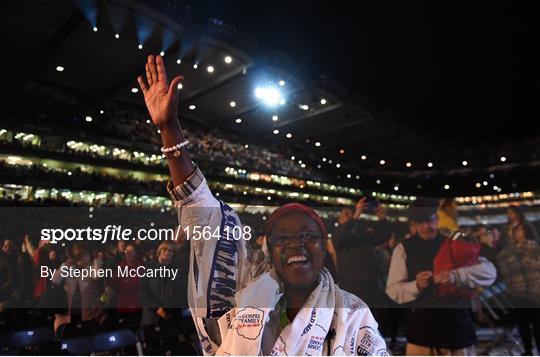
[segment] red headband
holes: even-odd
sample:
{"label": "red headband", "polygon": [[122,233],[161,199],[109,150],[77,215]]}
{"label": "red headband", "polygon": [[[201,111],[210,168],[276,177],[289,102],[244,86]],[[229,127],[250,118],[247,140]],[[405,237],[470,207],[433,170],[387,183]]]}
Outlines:
{"label": "red headband", "polygon": [[266,229],[265,234],[267,237],[277,220],[287,213],[292,212],[298,212],[306,214],[310,217],[316,222],[320,229],[322,234],[323,239],[326,239],[327,234],[327,230],[325,225],[321,217],[311,208],[303,204],[299,203],[290,203],[282,206],[276,209],[271,215],[268,220]]}

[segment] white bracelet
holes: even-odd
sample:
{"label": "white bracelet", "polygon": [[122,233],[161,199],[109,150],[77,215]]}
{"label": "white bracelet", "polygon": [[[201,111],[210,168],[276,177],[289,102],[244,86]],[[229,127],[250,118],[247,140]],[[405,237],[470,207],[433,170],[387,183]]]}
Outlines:
{"label": "white bracelet", "polygon": [[189,139],[188,141],[187,139],[182,142],[173,146],[169,147],[162,147],[161,150],[162,154],[167,154],[173,152],[174,152],[174,156],[176,157],[180,156],[180,151],[181,149],[189,144]]}

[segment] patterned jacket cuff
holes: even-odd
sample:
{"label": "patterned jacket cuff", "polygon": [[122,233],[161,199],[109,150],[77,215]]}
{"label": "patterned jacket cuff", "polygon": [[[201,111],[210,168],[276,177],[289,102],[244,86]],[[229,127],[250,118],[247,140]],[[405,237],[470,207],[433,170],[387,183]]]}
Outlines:
{"label": "patterned jacket cuff", "polygon": [[171,179],[167,185],[167,189],[170,196],[172,200],[176,203],[184,200],[190,196],[205,180],[204,176],[198,166],[193,173],[181,184],[175,187]]}

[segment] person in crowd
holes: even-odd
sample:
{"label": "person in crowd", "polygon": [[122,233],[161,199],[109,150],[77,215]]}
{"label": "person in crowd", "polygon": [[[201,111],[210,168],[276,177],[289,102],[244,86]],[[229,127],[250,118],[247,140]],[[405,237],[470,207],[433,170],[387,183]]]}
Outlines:
{"label": "person in crowd", "polygon": [[530,236],[537,242],[539,242],[538,235],[534,227],[526,218],[522,208],[518,206],[511,206],[507,208],[507,213],[508,221],[504,226],[502,231],[501,243],[498,250],[503,249],[506,245],[515,243],[514,238],[514,234],[516,226],[525,226],[527,231],[531,231]]}
{"label": "person in crowd", "polygon": [[[497,256],[503,279],[506,284],[509,295],[514,308],[513,312],[518,325],[519,332],[525,349],[522,355],[533,355],[532,335],[533,335],[537,349],[540,349],[540,248],[529,225],[519,224],[515,226],[511,235],[513,239],[503,249]],[[531,335],[531,326],[534,333]]]}
{"label": "person in crowd", "polygon": [[9,239],[5,239],[2,243],[2,250],[0,253],[0,312],[6,309],[9,305],[13,293],[17,287],[17,256],[14,248],[13,241]]}
{"label": "person in crowd", "polygon": [[[172,179],[168,188],[178,210],[181,227],[209,227],[212,232],[217,228],[220,233],[219,239],[190,239],[189,302],[204,355],[225,354],[241,355],[278,354],[298,355],[311,354],[386,354],[386,345],[377,330],[377,325],[368,308],[361,300],[337,287],[327,270],[323,269],[326,229],[320,216],[309,207],[295,202],[276,209],[267,221],[265,249],[256,251],[256,255],[250,257],[246,239],[234,240],[228,232],[242,227],[235,212],[212,195],[201,171],[193,165],[186,147],[187,143],[177,119],[177,87],[183,77],[177,77],[168,82],[162,57],[150,55],[146,67],[146,81],[142,76],[138,78],[152,121],[160,130]],[[245,236],[250,232],[242,231]]]}
{"label": "person in crowd", "polygon": [[439,227],[439,231],[446,236],[450,236],[459,229],[458,222],[458,217],[457,206],[453,198],[446,198],[442,200],[438,210]]}
{"label": "person in crowd", "polygon": [[361,218],[368,205],[366,197],[357,202],[354,211],[347,207],[341,210],[338,220],[338,226],[332,239],[336,250],[339,281],[340,287],[359,297],[372,307],[384,307],[387,299],[384,293],[385,287],[383,277],[383,273],[380,269],[380,265],[377,263],[374,248],[385,243],[391,239],[391,228],[386,219],[386,214],[384,209],[377,201],[373,201],[373,211],[379,220],[374,223]]}
{"label": "person in crowd", "polygon": [[105,316],[102,307],[100,299],[101,292],[99,278],[93,276],[82,279],[81,277],[69,276],[62,276],[61,271],[62,266],[66,266],[81,269],[89,269],[90,266],[97,270],[101,268],[103,264],[102,254],[92,261],[92,257],[89,251],[81,244],[77,244],[72,247],[70,256],[53,275],[52,282],[57,285],[63,285],[67,299],[67,314],[56,314],[54,325],[56,330],[61,324],[73,322],[92,320],[98,322],[102,322]]}
{"label": "person in crowd", "polygon": [[[139,276],[127,277],[123,277],[115,276],[111,281],[111,287],[116,293],[116,304],[118,313],[123,314],[140,315],[142,309],[139,294],[139,290],[141,278]],[[145,264],[142,260],[141,254],[137,246],[132,243],[128,243],[125,250],[124,259],[116,265],[121,268],[127,267],[135,269]],[[115,274],[117,271],[115,268]]]}
{"label": "person in crowd", "polygon": [[439,202],[435,199],[421,197],[411,203],[408,209],[408,219],[415,222],[417,234],[396,246],[392,256],[386,290],[388,296],[398,303],[411,309],[406,320],[407,355],[438,355],[442,354],[461,355],[474,354],[474,346],[477,342],[475,326],[469,310],[470,298],[452,294],[440,296],[435,289],[436,284],[451,284],[455,286],[472,288],[489,286],[495,281],[497,273],[494,265],[484,258],[479,256],[478,264],[460,267],[450,271],[442,272],[433,276],[434,260],[446,238],[438,232],[438,212]]}
{"label": "person in crowd", "polygon": [[[181,281],[172,280],[171,278],[163,276],[164,277],[147,277],[142,279],[140,290],[140,298],[144,307],[141,322],[142,325],[152,325],[164,320],[177,319],[181,317],[181,308],[186,306],[186,299],[187,295],[186,286],[183,286]],[[179,268],[179,264],[177,248],[171,241],[164,241],[158,247],[155,260],[145,265],[149,269],[158,269],[161,265],[170,268]]]}
{"label": "person in crowd", "polygon": [[116,246],[116,247],[112,253],[112,255],[109,259],[108,265],[115,267],[124,260],[125,256],[125,253],[127,245],[126,241],[122,240],[118,240]]}

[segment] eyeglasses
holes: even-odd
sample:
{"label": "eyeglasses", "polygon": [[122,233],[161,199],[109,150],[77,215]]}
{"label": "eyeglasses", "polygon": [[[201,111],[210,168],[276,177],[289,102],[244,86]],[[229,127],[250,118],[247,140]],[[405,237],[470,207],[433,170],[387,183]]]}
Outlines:
{"label": "eyeglasses", "polygon": [[305,244],[313,244],[317,242],[321,239],[321,232],[300,232],[295,234],[279,233],[275,235],[269,235],[268,240],[269,244],[275,246],[280,246],[280,247],[288,245],[292,242],[293,236],[299,242]]}

